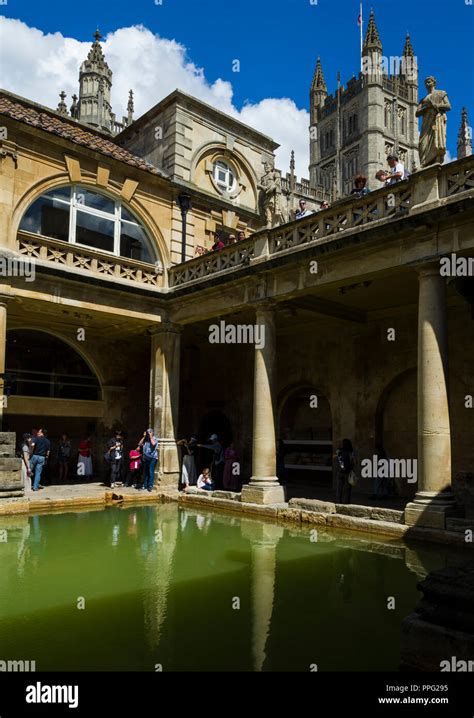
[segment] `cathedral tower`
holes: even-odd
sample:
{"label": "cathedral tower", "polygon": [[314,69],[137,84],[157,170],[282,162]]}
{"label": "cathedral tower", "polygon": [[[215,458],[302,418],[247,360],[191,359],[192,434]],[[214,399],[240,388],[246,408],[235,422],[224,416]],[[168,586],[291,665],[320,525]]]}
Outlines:
{"label": "cathedral tower", "polygon": [[111,102],[112,72],[106,62],[103,53],[100,41],[101,37],[98,29],[94,36],[95,40],[86,59],[81,66],[79,77],[79,99],[76,111],[78,119],[82,122],[109,133],[113,132],[113,118]]}

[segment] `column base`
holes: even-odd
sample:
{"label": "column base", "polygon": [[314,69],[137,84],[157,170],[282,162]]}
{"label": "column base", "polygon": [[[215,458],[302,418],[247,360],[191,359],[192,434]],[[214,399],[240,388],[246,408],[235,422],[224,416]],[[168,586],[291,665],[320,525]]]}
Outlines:
{"label": "column base", "polygon": [[251,503],[263,505],[278,503],[284,503],[286,499],[284,487],[279,483],[277,477],[272,477],[266,480],[257,479],[254,484],[253,479],[247,484],[242,487],[241,497],[241,501],[247,503]]}
{"label": "column base", "polygon": [[436,493],[423,491],[416,494],[413,502],[408,503],[405,509],[405,525],[412,526],[440,529],[446,529],[446,518],[455,516],[457,515],[456,504],[454,496],[451,492]]}

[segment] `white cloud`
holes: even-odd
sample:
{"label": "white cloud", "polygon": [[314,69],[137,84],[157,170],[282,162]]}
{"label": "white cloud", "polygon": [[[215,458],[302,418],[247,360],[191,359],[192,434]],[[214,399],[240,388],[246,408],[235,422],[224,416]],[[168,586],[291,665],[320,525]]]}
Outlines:
{"label": "white cloud", "polygon": [[[177,88],[194,96],[254,127],[272,138],[282,146],[277,152],[277,166],[285,172],[288,168],[291,149],[295,150],[298,176],[308,176],[308,136],[309,114],[306,110],[300,110],[290,98],[267,98],[255,104],[246,104],[240,111],[233,105],[233,89],[230,82],[218,78],[214,83],[208,82],[203,69],[196,66],[188,57],[186,48],[180,42],[159,37],[142,25],[118,29],[108,35],[103,43],[104,55],[113,72],[112,105],[119,121],[126,110],[129,89],[134,89],[136,118]],[[61,33],[46,34],[17,20],[0,17],[0,85],[8,90],[49,107],[56,108],[59,101],[59,91],[64,90],[68,96],[66,102],[70,106],[72,93],[78,94],[78,78],[79,66],[86,57],[91,43],[64,37]]]}

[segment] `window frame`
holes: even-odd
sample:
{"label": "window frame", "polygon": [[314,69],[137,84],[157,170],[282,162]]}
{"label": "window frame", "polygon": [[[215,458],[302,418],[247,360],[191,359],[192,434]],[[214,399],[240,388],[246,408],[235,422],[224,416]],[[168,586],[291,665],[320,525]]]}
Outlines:
{"label": "window frame", "polygon": [[[237,176],[234,168],[222,158],[218,158],[214,160],[213,167],[213,179],[216,185],[221,192],[225,192],[229,194],[235,191],[237,184]],[[225,185],[218,179],[219,170],[226,172],[227,179],[229,178],[229,172],[233,179],[232,183],[230,186],[228,180]]]}
{"label": "window frame", "polygon": [[[78,183],[73,183],[48,190],[35,199],[27,209],[24,214],[39,200],[55,190],[65,187],[70,189],[69,201],[62,198],[53,198],[55,202],[69,207],[69,228],[67,242],[61,239],[55,240],[81,248],[100,252],[115,257],[152,264],[155,262],[153,248],[147,232],[141,222],[122,218],[122,207],[133,217],[133,211],[128,207],[124,205],[123,201],[104,192],[98,191],[94,188]],[[77,227],[77,216],[78,212],[109,221],[114,222],[113,251],[99,248],[76,241]],[[144,249],[150,255],[150,261],[138,260],[120,254],[122,224],[138,227],[143,232],[146,242]],[[87,191],[107,199],[113,202],[114,208],[112,213],[88,206],[84,203],[78,202],[77,197],[81,195],[81,191]]]}

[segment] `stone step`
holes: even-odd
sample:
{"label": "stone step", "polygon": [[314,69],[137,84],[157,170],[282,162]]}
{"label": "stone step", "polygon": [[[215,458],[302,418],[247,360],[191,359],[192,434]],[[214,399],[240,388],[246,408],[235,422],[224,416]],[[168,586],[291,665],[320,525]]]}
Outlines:
{"label": "stone step", "polygon": [[449,531],[454,531],[462,533],[465,533],[466,530],[474,531],[474,519],[450,518],[446,518],[446,529]]}

